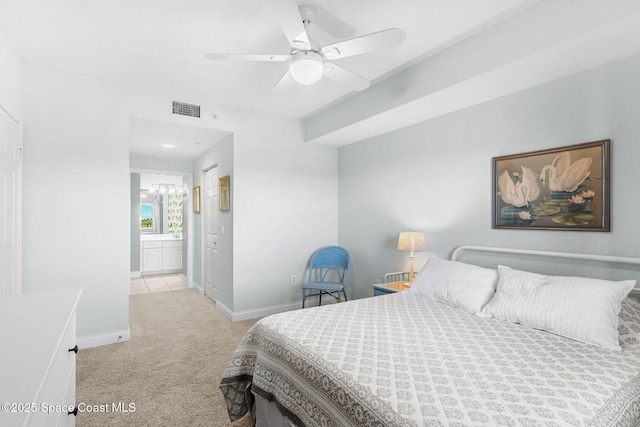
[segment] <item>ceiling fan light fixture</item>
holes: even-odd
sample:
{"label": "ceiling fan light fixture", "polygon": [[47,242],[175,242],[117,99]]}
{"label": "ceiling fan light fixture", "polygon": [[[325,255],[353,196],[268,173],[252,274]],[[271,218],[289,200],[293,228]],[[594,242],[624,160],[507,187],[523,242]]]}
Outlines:
{"label": "ceiling fan light fixture", "polygon": [[320,54],[310,51],[301,51],[294,54],[292,58],[292,62],[289,70],[291,75],[295,81],[303,85],[311,85],[319,81],[322,76],[324,69],[322,57]]}

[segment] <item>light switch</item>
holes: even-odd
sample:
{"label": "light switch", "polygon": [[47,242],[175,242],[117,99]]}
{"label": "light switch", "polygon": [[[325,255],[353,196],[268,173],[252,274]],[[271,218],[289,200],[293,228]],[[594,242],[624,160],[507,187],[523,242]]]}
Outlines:
{"label": "light switch", "polygon": [[225,233],[225,229],[224,226],[220,226],[220,233],[223,237]]}

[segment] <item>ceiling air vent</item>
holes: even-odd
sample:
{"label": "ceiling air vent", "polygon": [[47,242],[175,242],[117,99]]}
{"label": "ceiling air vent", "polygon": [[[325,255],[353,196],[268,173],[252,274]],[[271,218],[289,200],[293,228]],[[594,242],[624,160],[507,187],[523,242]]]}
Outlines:
{"label": "ceiling air vent", "polygon": [[200,106],[181,102],[173,101],[172,104],[172,113],[182,115],[193,117],[200,117]]}

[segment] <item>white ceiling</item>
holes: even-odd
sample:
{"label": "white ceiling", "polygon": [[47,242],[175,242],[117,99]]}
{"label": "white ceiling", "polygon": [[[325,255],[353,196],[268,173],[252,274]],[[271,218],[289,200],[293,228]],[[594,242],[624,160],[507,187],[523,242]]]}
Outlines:
{"label": "white ceiling", "polygon": [[[273,13],[272,0],[0,0],[0,26],[24,63],[83,74],[160,91],[184,102],[206,99],[210,104],[232,105],[305,119],[305,129],[328,127],[305,137],[307,142],[341,146],[515,92],[640,52],[640,2],[636,0],[419,0],[294,0],[299,4],[312,4],[318,11],[318,17],[307,31],[321,46],[389,28],[403,28],[408,38],[399,46],[339,60],[335,63],[378,85],[358,94],[326,78],[311,86],[296,85],[275,95],[268,92],[287,70],[287,62],[218,62],[205,59],[205,53],[287,54],[291,48]],[[226,132],[131,118],[131,152],[139,155],[194,159],[227,136]],[[465,41],[484,40],[473,52],[466,51],[451,71],[452,79],[437,77],[439,72],[449,72],[432,66],[430,61],[454,51]],[[371,102],[378,95],[405,99],[380,111],[373,108],[387,103]],[[480,68],[473,71],[468,65],[479,59]],[[162,142],[177,145],[174,149],[161,148]],[[407,73],[388,79],[406,69],[411,77],[404,79]],[[414,97],[403,98],[403,88]],[[509,45],[511,39],[523,46]]]}
{"label": "white ceiling", "polygon": [[150,157],[182,159],[192,160],[199,157],[229,135],[229,132],[206,128],[139,118],[130,118],[130,136],[131,140],[130,149],[131,154]]}
{"label": "white ceiling", "polygon": [[[297,85],[283,93],[269,95],[269,91],[287,70],[287,63],[228,63],[205,60],[204,53],[244,53],[287,54],[290,47],[269,7],[269,0],[0,0],[0,25],[25,63],[75,72],[126,83],[162,88],[187,101],[189,95],[206,96],[213,102],[263,110],[298,118],[306,117],[354,93],[326,78],[309,88]],[[407,39],[401,46],[339,60],[339,65],[375,83],[397,72],[452,43],[497,22],[538,1],[537,0],[297,0],[298,4],[312,4],[318,8],[318,17],[309,29],[310,36],[323,45],[393,27],[402,28],[407,34]],[[336,37],[323,30],[329,26],[339,30],[341,37]]]}

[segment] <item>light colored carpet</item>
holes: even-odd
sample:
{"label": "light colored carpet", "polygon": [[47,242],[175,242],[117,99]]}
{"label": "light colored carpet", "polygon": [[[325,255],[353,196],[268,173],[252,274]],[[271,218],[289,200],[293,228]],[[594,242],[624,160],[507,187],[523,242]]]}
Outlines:
{"label": "light colored carpet", "polygon": [[[245,333],[255,321],[231,322],[218,311],[212,301],[190,289],[130,296],[130,322],[131,340],[128,342],[80,350],[77,357],[77,402],[89,406],[104,405],[110,412],[79,412],[75,423],[79,427],[114,425],[125,426],[223,426],[245,427],[251,425],[248,415],[231,425],[227,414],[224,399],[218,386],[233,352]],[[112,412],[112,403],[135,404],[135,412]]]}

